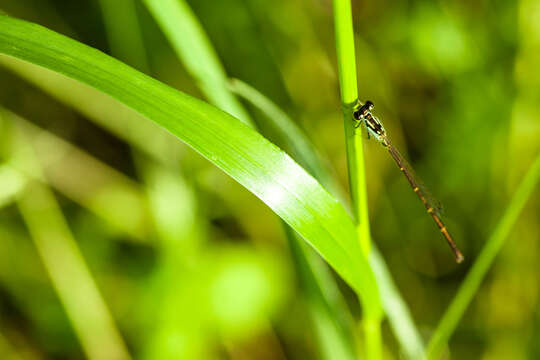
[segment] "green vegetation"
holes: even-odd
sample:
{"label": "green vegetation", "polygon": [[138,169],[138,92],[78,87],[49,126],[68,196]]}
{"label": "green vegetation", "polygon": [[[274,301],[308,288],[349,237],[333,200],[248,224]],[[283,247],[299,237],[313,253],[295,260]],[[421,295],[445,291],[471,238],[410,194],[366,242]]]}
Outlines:
{"label": "green vegetation", "polygon": [[[348,359],[535,358],[540,352],[534,341],[539,328],[535,310],[538,304],[538,197],[534,196],[540,176],[539,134],[537,102],[540,40],[531,0],[508,4],[434,4],[417,1],[404,5],[338,0],[322,5],[299,0],[262,3],[252,0],[80,1],[75,8],[61,1],[8,0],[1,6],[0,25],[0,204],[0,357],[10,359],[60,358],[227,359]],[[468,260],[456,266],[449,249],[387,153],[352,122],[352,110],[358,100],[373,100],[389,135],[446,206],[446,223]]]}

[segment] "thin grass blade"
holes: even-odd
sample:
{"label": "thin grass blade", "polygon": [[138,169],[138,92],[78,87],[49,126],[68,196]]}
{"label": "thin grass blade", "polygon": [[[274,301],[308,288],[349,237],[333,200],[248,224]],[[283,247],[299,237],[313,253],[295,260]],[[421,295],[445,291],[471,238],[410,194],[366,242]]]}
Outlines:
{"label": "thin grass blade", "polygon": [[[93,360],[104,359],[127,360],[131,358],[122,338],[75,241],[54,195],[47,186],[38,181],[33,181],[26,186],[25,190],[18,198],[17,203],[23,218],[34,241],[35,245],[59,297],[88,358]],[[39,166],[35,160],[32,148],[18,128],[14,145],[13,160],[26,162],[28,167],[35,167],[35,173],[39,172]]]}
{"label": "thin grass blade", "polygon": [[[0,167],[0,186],[4,178],[3,194],[0,198],[0,204],[3,197],[22,187],[24,183],[33,180],[41,180],[41,172],[46,177],[47,184],[67,197],[96,214],[119,230],[129,234],[131,239],[145,241],[150,229],[150,225],[147,216],[144,197],[136,183],[85,152],[79,149],[51,133],[44,130],[0,106],[0,125],[4,123],[11,123],[23,131],[28,140],[35,147],[35,158],[39,165],[41,171],[37,172],[34,166],[28,166],[23,162],[11,162],[9,166]],[[7,143],[11,142],[10,130],[1,134],[0,141]]]}
{"label": "thin grass blade", "polygon": [[196,81],[209,102],[239,119],[247,124],[252,125],[252,121],[249,115],[227,87],[228,80],[224,69],[207,35],[187,3],[183,0],[144,0],[143,2],[152,14],[171,43],[174,49],[186,68]]}
{"label": "thin grass blade", "polygon": [[430,341],[428,347],[428,359],[439,359],[446,345],[464,314],[467,308],[473,299],[488,271],[505,242],[513,226],[517,220],[521,211],[530,197],[540,178],[540,154],[529,169],[526,175],[517,189],[503,216],[496,227],[459,289],[457,294],[443,316]]}

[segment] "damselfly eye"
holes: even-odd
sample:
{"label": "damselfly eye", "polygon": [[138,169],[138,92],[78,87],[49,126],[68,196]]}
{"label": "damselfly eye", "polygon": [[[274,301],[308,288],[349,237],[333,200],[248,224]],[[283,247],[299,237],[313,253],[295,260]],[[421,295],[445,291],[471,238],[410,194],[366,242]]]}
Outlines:
{"label": "damselfly eye", "polygon": [[362,112],[360,111],[356,111],[354,112],[353,113],[353,117],[357,120],[361,120]]}

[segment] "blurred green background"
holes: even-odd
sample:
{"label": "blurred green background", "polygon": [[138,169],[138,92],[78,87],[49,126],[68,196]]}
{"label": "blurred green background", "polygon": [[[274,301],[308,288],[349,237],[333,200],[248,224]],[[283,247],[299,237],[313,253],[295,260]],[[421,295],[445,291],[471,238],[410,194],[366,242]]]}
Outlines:
{"label": "blurred green background", "polygon": [[[183,144],[113,100],[69,79],[4,56],[0,56],[0,154],[0,359],[142,358],[147,359],[324,359],[307,299],[280,221],[261,201]],[[410,1],[352,0],[361,101],[371,99],[390,136],[446,209],[446,222],[467,260],[457,266],[442,237],[388,154],[376,141],[365,141],[371,232],[422,335],[428,339],[540,148],[540,3],[534,0]],[[341,117],[331,2],[327,0],[188,0],[189,5],[202,24],[230,76],[248,82],[279,105],[306,133],[329,163],[344,191],[348,188],[343,125]],[[454,359],[534,359],[540,357],[539,264],[540,200],[537,191],[525,208],[494,265],[449,344]],[[204,98],[143,3],[130,0],[0,0],[0,9],[13,16],[36,22],[105,52],[188,94]],[[286,148],[260,111],[245,102],[246,107],[269,139]],[[401,359],[398,343],[385,322],[383,329],[385,358]],[[354,293],[338,278],[338,286],[356,320],[362,313]]]}

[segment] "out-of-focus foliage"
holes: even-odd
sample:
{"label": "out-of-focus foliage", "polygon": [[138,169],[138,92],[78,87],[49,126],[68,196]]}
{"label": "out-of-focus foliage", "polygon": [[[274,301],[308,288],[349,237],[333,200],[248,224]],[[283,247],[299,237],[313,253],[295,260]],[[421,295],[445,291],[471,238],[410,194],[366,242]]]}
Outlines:
{"label": "out-of-focus foliage", "polygon": [[[74,240],[113,321],[112,328],[120,334],[132,358],[163,359],[172,358],[289,359],[324,358],[316,330],[335,320],[312,314],[322,307],[307,293],[278,220],[258,199],[192,151],[129,110],[70,81],[52,76],[40,68],[20,68],[9,58],[0,58],[0,105],[25,119],[2,115],[0,139],[0,359],[51,359],[82,358],[84,351],[71,311],[44,269],[50,265],[32,240],[38,228],[55,234],[59,227],[32,212],[32,191],[52,189]],[[523,176],[540,151],[540,6],[536,0],[432,2],[419,0],[386,2],[368,0],[352,2],[356,41],[359,93],[362,100],[371,99],[390,136],[445,207],[446,222],[468,260],[456,266],[443,239],[387,153],[375,141],[365,141],[371,232],[422,334],[428,340],[472,263],[494,229]],[[336,171],[336,180],[346,189],[346,158],[337,77],[331,2],[314,0],[188,0],[189,5],[205,29],[228,75],[244,80],[269,97],[301,127]],[[529,199],[515,226],[449,343],[450,355],[456,359],[532,359],[540,357],[539,280],[540,200],[537,192]],[[0,0],[0,11],[40,24],[109,53],[156,78],[196,97],[206,98],[142,3],[130,0]],[[26,129],[26,139],[34,146],[43,176],[25,170],[24,159],[11,156],[13,126]],[[257,108],[244,104],[266,136],[286,149],[288,145]],[[400,350],[388,326],[383,331],[386,358],[398,360]],[[361,316],[354,294],[338,279],[339,286],[357,319]],[[93,304],[80,302],[80,316],[91,313]],[[66,271],[66,279],[77,279],[78,272]],[[111,21],[119,27],[111,36]]]}

